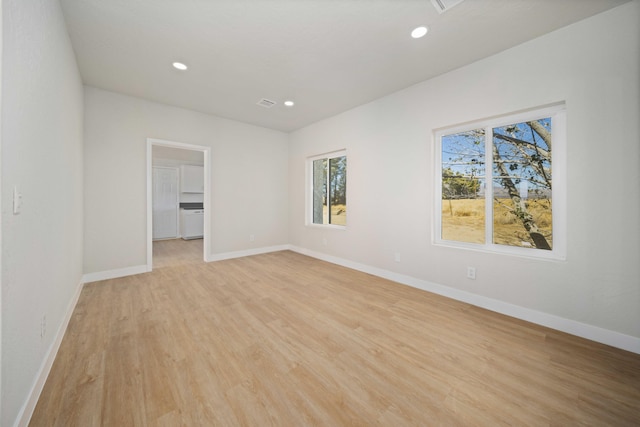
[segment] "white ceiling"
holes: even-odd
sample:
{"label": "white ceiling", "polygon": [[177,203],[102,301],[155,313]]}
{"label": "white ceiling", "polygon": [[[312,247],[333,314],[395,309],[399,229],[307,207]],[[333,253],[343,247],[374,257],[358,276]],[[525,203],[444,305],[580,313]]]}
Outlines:
{"label": "white ceiling", "polygon": [[[629,0],[467,0],[442,14],[438,13],[430,0],[60,0],[84,83],[91,86],[284,131],[294,130],[498,52],[621,4]],[[426,24],[431,30],[423,39],[412,39],[409,34],[413,27]],[[255,105],[263,97],[279,103],[270,109]],[[176,71],[170,64],[179,60],[190,66],[187,72]],[[288,98],[297,104],[289,109],[281,103]]]}

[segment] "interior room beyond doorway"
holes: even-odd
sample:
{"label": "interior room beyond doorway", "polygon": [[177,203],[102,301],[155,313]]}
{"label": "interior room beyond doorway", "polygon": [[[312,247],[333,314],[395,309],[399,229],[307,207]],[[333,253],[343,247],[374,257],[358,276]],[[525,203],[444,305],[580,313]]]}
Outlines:
{"label": "interior room beyond doorway", "polygon": [[205,184],[204,179],[205,151],[160,145],[152,145],[152,243],[152,262],[153,268],[199,263],[204,262],[204,240]]}

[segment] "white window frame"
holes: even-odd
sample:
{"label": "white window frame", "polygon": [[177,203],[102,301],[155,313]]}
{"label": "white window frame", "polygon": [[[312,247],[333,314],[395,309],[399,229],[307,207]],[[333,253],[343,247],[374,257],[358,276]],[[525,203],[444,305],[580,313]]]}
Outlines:
{"label": "white window frame", "polygon": [[[347,187],[349,182],[348,177],[349,171],[348,164],[347,149],[341,149],[343,150],[334,151],[310,157],[307,158],[306,165],[306,186],[305,209],[305,223],[307,226],[333,229],[340,230],[345,230],[348,225],[328,224],[318,224],[313,222],[313,163],[315,160],[326,159],[330,160],[331,159],[341,157],[347,157]],[[347,222],[349,221],[347,215]]]}
{"label": "white window frame", "polygon": [[[566,104],[562,103],[498,117],[490,118],[460,125],[435,130],[433,136],[435,167],[435,196],[432,244],[443,246],[540,259],[566,260],[567,238],[567,200],[566,115]],[[551,250],[520,247],[492,243],[493,225],[493,194],[492,175],[493,171],[492,138],[491,129],[504,126],[548,117],[551,118],[553,145],[551,156],[551,163],[553,180],[552,201],[553,246]],[[485,244],[462,242],[442,239],[442,146],[441,141],[443,136],[472,130],[485,129],[485,212]]]}

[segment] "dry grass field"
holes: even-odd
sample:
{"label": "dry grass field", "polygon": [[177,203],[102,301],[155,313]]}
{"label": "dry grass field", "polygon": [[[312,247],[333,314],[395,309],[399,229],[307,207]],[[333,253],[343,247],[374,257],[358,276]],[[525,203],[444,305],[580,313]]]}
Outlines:
{"label": "dry grass field", "polygon": [[[461,199],[457,200],[442,200],[442,238],[446,240],[462,241],[472,243],[484,243],[485,203],[483,199]],[[496,199],[494,203],[494,243],[515,246],[527,247],[532,246],[533,242],[517,217],[509,211],[513,206],[510,199]],[[527,203],[527,209],[532,215],[536,223],[552,247],[552,210],[551,201],[546,199],[530,199]]]}
{"label": "dry grass field", "polygon": [[[331,205],[331,224],[336,225],[342,225],[346,226],[346,220],[347,216],[346,205]],[[328,223],[327,207],[326,204],[323,208],[323,220],[325,224]]]}

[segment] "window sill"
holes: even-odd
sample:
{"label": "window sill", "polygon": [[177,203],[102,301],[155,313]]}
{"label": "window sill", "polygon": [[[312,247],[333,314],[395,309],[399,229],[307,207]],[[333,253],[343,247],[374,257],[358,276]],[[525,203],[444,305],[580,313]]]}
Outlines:
{"label": "window sill", "polygon": [[326,229],[330,229],[334,230],[343,231],[347,229],[347,226],[345,225],[323,224],[307,223],[304,225],[311,228]]}
{"label": "window sill", "polygon": [[502,255],[511,256],[533,260],[562,262],[566,262],[566,253],[562,252],[558,249],[552,250],[551,251],[532,248],[508,247],[502,247],[498,245],[486,245],[458,242],[444,241],[440,240],[433,242],[434,246],[452,249],[458,249],[483,253],[497,255]]}

